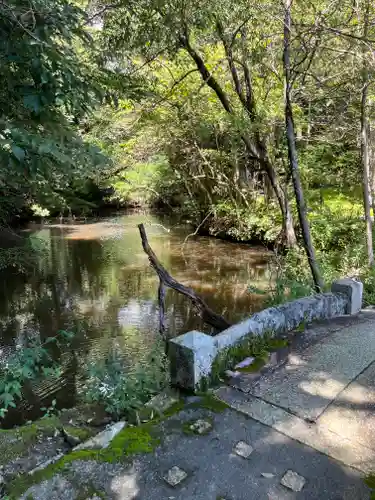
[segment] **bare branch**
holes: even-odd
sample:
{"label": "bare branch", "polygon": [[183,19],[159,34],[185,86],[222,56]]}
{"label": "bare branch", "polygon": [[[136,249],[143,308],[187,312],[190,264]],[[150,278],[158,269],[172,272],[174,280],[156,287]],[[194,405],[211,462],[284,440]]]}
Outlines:
{"label": "bare branch", "polygon": [[231,326],[225,319],[210,309],[200,296],[198,296],[192,289],[185,286],[175,280],[165,269],[158,260],[156,255],[153,251],[148,242],[146,232],[143,224],[139,224],[138,226],[142,242],[143,248],[149,259],[151,265],[158,275],[160,282],[164,284],[164,286],[171,288],[189,298],[199,313],[204,322],[214,327],[216,330],[221,331]]}

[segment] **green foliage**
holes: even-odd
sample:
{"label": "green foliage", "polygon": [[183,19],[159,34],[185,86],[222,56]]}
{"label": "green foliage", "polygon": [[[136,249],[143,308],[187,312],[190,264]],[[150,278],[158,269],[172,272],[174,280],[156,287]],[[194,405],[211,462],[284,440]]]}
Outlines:
{"label": "green foliage", "polygon": [[364,306],[375,305],[375,268],[367,269],[369,268],[365,268],[361,270],[360,276],[359,276],[364,285],[363,296]]}
{"label": "green foliage", "polygon": [[365,482],[367,486],[371,489],[371,500],[375,500],[375,474],[370,474],[365,478]]}
{"label": "green foliage", "polygon": [[39,205],[41,210],[63,211],[71,207],[74,196],[90,178],[95,179],[98,166],[105,163],[105,159],[98,149],[82,140],[77,126],[101,97],[99,87],[90,77],[91,69],[80,56],[80,51],[84,50],[89,54],[93,39],[84,28],[86,15],[82,10],[68,0],[35,0],[31,6],[28,0],[17,0],[0,6],[0,54],[2,62],[0,98],[1,115],[0,120],[0,220],[6,220],[28,207]]}
{"label": "green foliage", "polygon": [[54,345],[60,346],[73,338],[72,332],[59,331],[56,337],[49,337],[42,343],[39,338],[33,338],[29,340],[26,346],[21,346],[11,355],[1,363],[0,370],[0,418],[3,418],[10,408],[16,408],[16,401],[22,398],[22,391],[24,383],[50,377],[56,377],[61,374],[59,366],[54,360],[48,346],[53,344]]}
{"label": "green foliage", "polygon": [[31,236],[23,240],[20,236],[20,241],[17,241],[17,245],[6,248],[0,248],[0,271],[10,267],[15,269],[19,273],[24,273],[33,269],[37,266],[41,258],[47,254],[47,242],[35,236]]}
{"label": "green foliage", "polygon": [[55,415],[58,415],[59,411],[57,408],[57,400],[55,399],[53,399],[50,406],[48,407],[41,407],[41,411],[45,412],[44,413],[44,418],[49,418]]}
{"label": "green foliage", "polygon": [[138,410],[149,400],[151,396],[159,392],[167,385],[168,380],[165,357],[162,344],[158,343],[145,359],[138,363],[131,372],[127,372],[124,368],[121,357],[114,351],[102,362],[91,365],[88,370],[88,378],[86,383],[85,392],[86,397],[89,402],[98,402],[104,405],[107,412],[117,418],[130,413],[133,410]]}

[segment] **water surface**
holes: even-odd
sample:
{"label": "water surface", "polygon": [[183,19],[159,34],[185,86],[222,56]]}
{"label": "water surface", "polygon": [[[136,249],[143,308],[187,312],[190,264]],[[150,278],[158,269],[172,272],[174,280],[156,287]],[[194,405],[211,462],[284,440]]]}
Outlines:
{"label": "water surface", "polygon": [[[260,309],[262,297],[249,293],[248,285],[267,289],[270,277],[268,264],[269,254],[264,248],[228,242],[208,237],[187,237],[190,228],[174,225],[169,221],[150,214],[116,214],[115,215],[83,223],[31,225],[27,230],[45,241],[46,253],[41,257],[37,269],[25,276],[11,270],[1,275],[0,288],[0,324],[3,352],[23,344],[27,335],[40,335],[43,340],[62,329],[75,332],[74,349],[75,356],[64,379],[51,388],[48,384],[38,389],[41,400],[59,389],[60,407],[74,404],[80,369],[95,359],[101,359],[114,348],[121,351],[124,361],[124,369],[129,369],[149,351],[159,337],[159,325],[157,299],[158,280],[142,249],[137,224],[144,222],[150,244],[163,265],[180,282],[191,287],[202,296],[210,307],[231,322],[237,321]],[[166,321],[167,333],[170,337],[195,329],[210,331],[209,327],[203,324],[186,298],[168,289],[166,301]]]}

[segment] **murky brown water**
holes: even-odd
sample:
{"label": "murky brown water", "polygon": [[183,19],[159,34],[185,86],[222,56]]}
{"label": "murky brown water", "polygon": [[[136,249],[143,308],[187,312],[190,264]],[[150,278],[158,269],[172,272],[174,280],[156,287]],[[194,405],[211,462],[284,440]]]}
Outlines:
{"label": "murky brown water", "polygon": [[[40,261],[38,269],[27,277],[10,272],[2,276],[0,283],[0,325],[3,348],[11,348],[21,343],[27,332],[38,332],[44,338],[54,335],[60,328],[76,332],[75,347],[76,358],[62,384],[68,388],[59,392],[65,407],[74,404],[77,367],[103,357],[114,344],[124,353],[125,364],[130,367],[150,349],[158,336],[157,278],[142,249],[137,224],[145,223],[150,244],[165,267],[177,280],[195,289],[206,301],[210,307],[232,322],[242,319],[261,308],[261,297],[248,293],[249,284],[265,289],[269,284],[268,252],[261,248],[227,242],[207,237],[192,237],[185,241],[189,228],[177,227],[152,215],[128,214],[104,218],[83,224],[47,225],[34,225],[28,230],[46,241],[48,252]],[[175,292],[168,290],[166,302],[166,324],[169,337],[195,329],[207,329],[196,316],[188,300]],[[54,388],[46,387],[39,390],[41,399]],[[162,224],[171,231],[163,229]]]}

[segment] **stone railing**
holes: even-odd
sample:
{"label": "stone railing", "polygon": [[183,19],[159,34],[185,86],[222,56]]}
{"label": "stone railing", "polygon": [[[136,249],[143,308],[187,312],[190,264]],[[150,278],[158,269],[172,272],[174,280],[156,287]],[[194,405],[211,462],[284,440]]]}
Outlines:
{"label": "stone railing", "polygon": [[302,323],[331,318],[344,315],[355,315],[361,310],[363,286],[361,282],[350,279],[344,279],[333,282],[330,293],[318,294],[286,303],[280,306],[266,309],[241,322],[234,325],[214,337],[198,331],[192,331],[170,340],[169,353],[171,368],[171,381],[173,385],[190,390],[195,390],[201,387],[202,382],[210,379],[213,364],[218,355],[223,356],[228,349],[251,337],[259,337],[270,331],[275,336],[295,329]]}

